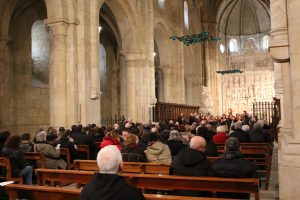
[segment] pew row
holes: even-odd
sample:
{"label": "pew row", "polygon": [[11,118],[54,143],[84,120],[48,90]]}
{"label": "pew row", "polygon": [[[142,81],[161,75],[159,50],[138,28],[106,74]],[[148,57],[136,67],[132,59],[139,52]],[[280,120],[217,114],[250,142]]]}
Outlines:
{"label": "pew row", "polygon": [[[9,197],[10,200],[20,199],[41,200],[78,200],[80,196],[81,189],[67,188],[56,187],[42,186],[37,186],[18,184],[11,184],[6,186],[6,189],[8,193]],[[221,200],[221,198],[194,197],[188,197],[168,195],[146,194],[144,194],[145,199],[148,200]]]}
{"label": "pew row", "polygon": [[[237,179],[228,178],[208,177],[193,177],[183,176],[165,175],[122,173],[121,175],[126,179],[128,183],[135,187],[142,189],[174,190],[172,189],[183,190],[208,191],[216,192],[220,192],[251,193],[255,195],[255,200],[259,200],[259,181],[257,178]],[[38,185],[43,185],[49,180],[51,186],[55,186],[55,182],[66,183],[70,183],[85,184],[89,182],[92,176],[96,172],[90,171],[82,171],[62,170],[40,169],[36,169],[35,172],[37,177],[37,181]]]}
{"label": "pew row", "polygon": [[[123,166],[122,171],[125,173],[136,173],[155,174],[164,174],[168,175],[169,173],[169,171],[170,165],[163,165],[151,163],[133,162],[123,162]],[[98,167],[97,166],[97,162],[94,160],[75,160],[74,163],[75,170],[95,171],[99,171]]]}

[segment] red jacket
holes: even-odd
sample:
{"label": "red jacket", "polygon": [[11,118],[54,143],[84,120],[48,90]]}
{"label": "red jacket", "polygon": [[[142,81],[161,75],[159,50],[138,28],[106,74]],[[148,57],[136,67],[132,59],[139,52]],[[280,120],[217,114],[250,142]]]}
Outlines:
{"label": "red jacket", "polygon": [[221,132],[217,132],[213,137],[213,142],[216,143],[225,143],[228,137],[226,134],[227,133]]}
{"label": "red jacket", "polygon": [[117,138],[113,137],[104,137],[103,140],[100,145],[100,148],[104,148],[105,146],[112,145],[116,145],[120,151],[122,151],[122,147],[120,143]]}

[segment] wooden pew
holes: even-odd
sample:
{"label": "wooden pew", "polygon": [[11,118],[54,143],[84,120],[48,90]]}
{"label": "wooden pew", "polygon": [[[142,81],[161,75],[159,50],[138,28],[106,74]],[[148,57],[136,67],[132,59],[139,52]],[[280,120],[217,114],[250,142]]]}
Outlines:
{"label": "wooden pew", "polygon": [[44,153],[36,152],[25,152],[24,155],[25,160],[30,161],[35,161],[36,166],[39,166],[39,168],[46,168],[46,164],[44,155],[42,154]]}
{"label": "wooden pew", "polygon": [[[270,144],[266,143],[241,143],[241,153],[244,155],[245,159],[252,161],[256,165],[258,174],[263,174],[263,176],[261,179],[265,184],[265,189],[268,189],[271,170],[272,159],[271,158],[272,147]],[[224,152],[224,144],[217,144],[219,154]]]}
{"label": "wooden pew", "polygon": [[79,185],[84,185],[88,183],[95,172],[91,171],[83,171],[67,170],[47,169],[36,169],[35,172],[37,179],[37,185],[46,185],[46,182],[50,182],[50,186],[56,186],[57,181],[58,182],[63,184],[68,183],[76,183]]}
{"label": "wooden pew", "polygon": [[[6,186],[6,189],[8,193],[10,200],[20,199],[41,200],[75,200],[79,199],[80,195],[81,189],[68,188],[54,187],[42,186],[38,186],[18,184],[11,184]],[[146,194],[144,194],[145,199],[148,200],[220,200],[220,198],[197,197],[188,197],[168,195]]]}
{"label": "wooden pew", "polygon": [[81,153],[87,154],[86,155],[87,160],[91,159],[90,158],[90,149],[88,145],[76,145],[77,147],[76,151],[78,151],[76,152],[80,154]]}
{"label": "wooden pew", "polygon": [[164,175],[142,174],[122,173],[121,176],[125,177],[130,184],[135,187],[143,189],[173,190],[192,190],[201,191],[222,192],[245,193],[251,193],[255,195],[255,200],[259,200],[259,180],[256,178],[234,179],[230,178],[206,177],[196,177],[182,176]]}
{"label": "wooden pew", "polygon": [[10,161],[9,159],[4,157],[0,157],[0,168],[5,168],[6,173],[7,174],[2,176],[0,172],[0,180],[13,181],[15,181],[22,184],[23,182],[23,177],[12,177],[11,170],[12,169],[11,166]]}
{"label": "wooden pew", "polygon": [[[137,173],[156,174],[164,174],[168,175],[169,173],[169,171],[170,165],[163,165],[151,163],[133,162],[123,162],[123,169],[122,171],[126,173]],[[74,163],[75,170],[98,171],[99,171],[97,164],[95,160],[75,160]]]}
{"label": "wooden pew", "polygon": [[[257,178],[237,179],[226,178],[210,177],[195,177],[181,176],[165,175],[143,174],[125,173],[120,174],[128,181],[128,183],[138,188],[145,189],[171,190],[175,189],[180,190],[192,190],[203,191],[224,192],[247,193],[253,193],[255,196],[255,200],[259,200],[259,181]],[[64,183],[69,182],[67,183],[87,184],[91,179],[94,173],[95,172],[90,171],[60,170],[40,169],[36,169],[35,172],[36,172],[37,180],[38,185],[43,185],[46,181],[50,181],[52,186],[54,186],[56,182]]]}
{"label": "wooden pew", "polygon": [[70,153],[68,148],[60,148],[60,154],[62,158],[66,161],[67,165],[66,169],[70,169],[71,167],[71,162]]}

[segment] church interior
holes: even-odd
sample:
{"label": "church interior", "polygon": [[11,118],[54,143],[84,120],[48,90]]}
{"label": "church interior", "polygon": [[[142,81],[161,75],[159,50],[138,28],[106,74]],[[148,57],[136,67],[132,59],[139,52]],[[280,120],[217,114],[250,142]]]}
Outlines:
{"label": "church interior", "polygon": [[[275,126],[278,136],[274,144],[276,175],[277,198],[284,200],[297,200],[300,196],[300,150],[300,123],[300,100],[296,98],[300,91],[300,60],[300,25],[300,0],[0,0],[0,129],[9,129],[12,135],[17,135],[27,132],[33,137],[38,129],[52,127],[56,128],[63,127],[69,128],[74,124],[90,124],[105,125],[106,119],[126,118],[139,123],[145,124],[160,120],[153,112],[158,104],[198,108],[195,112],[216,117],[231,114],[240,114],[244,111],[270,123],[276,116],[261,110],[265,109],[269,112],[278,100],[280,109],[280,120]],[[172,39],[172,36],[192,36],[207,32],[217,40],[203,40],[187,45],[180,41]],[[190,111],[184,111],[187,119]],[[177,116],[182,111],[174,111]]]}

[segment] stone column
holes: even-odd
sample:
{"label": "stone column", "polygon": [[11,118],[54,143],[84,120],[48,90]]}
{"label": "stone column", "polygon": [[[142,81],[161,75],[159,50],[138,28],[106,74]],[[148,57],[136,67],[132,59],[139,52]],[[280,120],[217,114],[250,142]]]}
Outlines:
{"label": "stone column", "polygon": [[67,79],[67,72],[66,65],[67,67],[66,58],[66,44],[68,24],[65,22],[55,22],[46,24],[51,28],[53,37],[51,43],[51,48],[49,58],[49,79],[50,101],[50,126],[56,127],[63,126],[67,126]]}
{"label": "stone column", "polygon": [[11,40],[8,38],[0,38],[0,103],[1,101],[0,110],[0,129],[3,128],[9,128],[9,127],[12,123],[13,117],[11,107],[13,99],[12,96],[13,90],[12,86],[14,85],[11,82],[12,78],[12,74],[10,69],[11,69],[8,64],[8,57],[7,53],[8,43]]}

